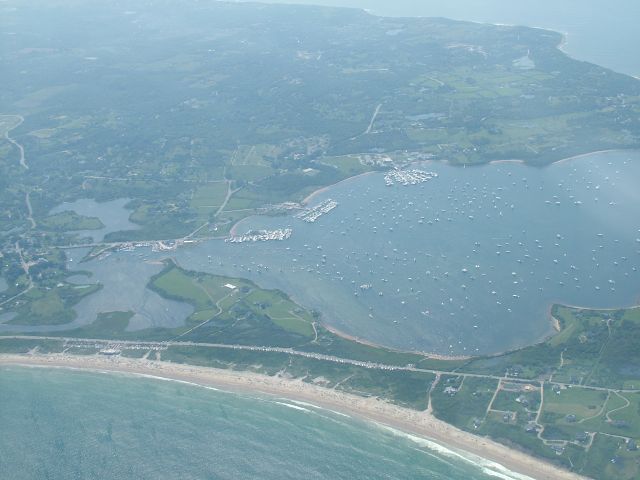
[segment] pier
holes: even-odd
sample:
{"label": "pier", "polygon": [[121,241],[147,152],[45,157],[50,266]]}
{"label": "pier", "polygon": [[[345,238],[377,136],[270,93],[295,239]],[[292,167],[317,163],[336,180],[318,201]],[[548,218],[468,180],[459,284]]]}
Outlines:
{"label": "pier", "polygon": [[287,229],[267,230],[259,230],[255,231],[251,230],[242,235],[232,236],[226,239],[225,242],[232,243],[239,243],[263,241],[274,241],[272,240],[280,241],[287,240],[292,235],[292,229],[288,228]]}
{"label": "pier", "polygon": [[304,210],[296,215],[295,217],[309,223],[313,223],[320,217],[325,214],[329,212],[338,206],[338,202],[331,199],[327,199],[314,207]]}
{"label": "pier", "polygon": [[410,170],[393,170],[385,174],[384,180],[387,186],[391,186],[397,183],[406,186],[419,184],[438,177],[438,174],[434,172],[428,172],[416,169],[412,169]]}

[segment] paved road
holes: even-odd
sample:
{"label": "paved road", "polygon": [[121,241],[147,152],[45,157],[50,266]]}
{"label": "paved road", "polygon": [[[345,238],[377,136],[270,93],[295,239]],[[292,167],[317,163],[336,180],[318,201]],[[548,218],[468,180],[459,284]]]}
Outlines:
{"label": "paved road", "polygon": [[63,341],[67,343],[71,342],[108,347],[118,346],[122,348],[131,347],[164,349],[168,347],[200,347],[265,352],[280,353],[307,358],[357,366],[370,369],[397,371],[407,371],[428,373],[436,375],[455,375],[463,377],[483,378],[514,383],[531,383],[538,384],[545,383],[562,387],[579,388],[610,392],[638,393],[640,389],[613,389],[601,387],[578,385],[539,379],[530,379],[491,375],[431,369],[425,369],[407,365],[392,365],[344,358],[336,356],[297,350],[285,347],[277,347],[211,343],[180,341],[155,342],[145,341],[97,339],[73,337],[34,336],[22,335],[14,335],[10,336],[0,336],[0,339],[30,339]]}

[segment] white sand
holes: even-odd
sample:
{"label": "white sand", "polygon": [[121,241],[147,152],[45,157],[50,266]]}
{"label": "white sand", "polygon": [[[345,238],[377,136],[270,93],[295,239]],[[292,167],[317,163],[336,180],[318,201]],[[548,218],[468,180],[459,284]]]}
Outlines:
{"label": "white sand", "polygon": [[384,425],[400,431],[425,437],[447,447],[470,453],[505,466],[510,470],[538,480],[576,480],[585,478],[518,451],[484,438],[460,430],[438,419],[426,412],[420,412],[396,406],[375,398],[363,398],[295,380],[258,374],[140,359],[98,356],[78,356],[62,354],[34,355],[1,354],[0,365],[17,365],[73,368],[91,370],[119,372],[138,375],[154,376],[239,392],[257,392],[311,403],[325,408]]}

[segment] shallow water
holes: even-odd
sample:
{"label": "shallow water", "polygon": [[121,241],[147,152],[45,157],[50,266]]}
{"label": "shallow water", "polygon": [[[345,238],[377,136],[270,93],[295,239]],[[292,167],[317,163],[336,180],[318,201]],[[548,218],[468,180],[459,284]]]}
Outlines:
{"label": "shallow water", "polygon": [[262,286],[282,288],[303,304],[321,310],[324,321],[348,333],[394,347],[458,354],[495,352],[531,343],[551,332],[548,311],[553,302],[590,307],[618,307],[634,305],[640,292],[640,220],[637,216],[640,194],[635,186],[640,179],[640,153],[612,152],[562,162],[543,169],[516,163],[501,163],[466,169],[435,163],[422,167],[439,173],[438,178],[416,186],[386,187],[381,174],[358,177],[332,187],[313,197],[313,204],[332,197],[340,206],[311,225],[293,217],[252,217],[238,226],[239,233],[252,228],[293,228],[293,235],[288,241],[239,244],[212,242],[176,252],[175,258],[187,268],[251,278]]}
{"label": "shallow water", "polygon": [[[188,479],[236,479],[240,478],[281,479],[373,479],[488,480],[492,464],[476,459],[477,465],[447,449],[331,412],[281,399],[232,394],[175,382],[68,370],[0,367],[0,424],[4,425],[0,439],[0,469],[5,477],[16,480],[37,478]],[[505,479],[522,477],[502,474]]]}
{"label": "shallow water", "polygon": [[160,263],[149,263],[146,258],[153,258],[151,254],[140,257],[141,252],[122,252],[109,255],[105,260],[79,264],[78,261],[87,253],[86,249],[68,251],[69,259],[74,260],[67,263],[70,269],[88,271],[90,275],[79,274],[68,277],[71,283],[83,284],[98,283],[104,286],[101,290],[83,299],[74,307],[78,317],[72,322],[62,325],[36,325],[32,326],[0,325],[0,332],[6,331],[37,332],[43,333],[66,330],[89,324],[96,320],[98,313],[118,311],[125,312],[131,311],[135,314],[130,320],[128,330],[138,330],[151,327],[175,327],[183,324],[185,319],[193,312],[193,308],[188,304],[164,298],[145,287],[151,277],[161,271],[163,267]]}
{"label": "shallow water", "polygon": [[[253,228],[293,228],[293,236],[285,241],[232,244],[215,240],[171,253],[184,268],[253,279],[262,287],[282,289],[304,305],[322,312],[323,321],[354,336],[393,347],[452,354],[492,353],[531,344],[552,332],[548,309],[555,302],[588,307],[612,308],[638,304],[640,255],[640,220],[636,215],[640,200],[640,152],[612,152],[590,155],[539,169],[516,163],[499,163],[466,169],[437,163],[422,165],[424,169],[437,172],[439,176],[420,185],[387,187],[381,174],[356,177],[327,189],[313,197],[312,204],[333,197],[340,205],[311,225],[293,217],[250,217],[236,228],[240,232]],[[77,304],[78,318],[73,325],[91,323],[99,312],[132,310],[136,313],[131,328],[180,325],[192,310],[189,305],[163,299],[145,288],[150,277],[162,268],[156,262],[167,255],[141,249],[113,254],[104,260],[85,263],[80,267],[93,273],[90,282],[100,282],[105,288]],[[32,327],[41,332],[68,327]]]}
{"label": "shallow water", "polygon": [[73,232],[81,238],[88,237],[97,242],[102,241],[107,234],[118,231],[127,230],[134,230],[139,228],[139,226],[129,221],[129,216],[131,212],[124,207],[130,201],[127,199],[118,199],[106,202],[96,202],[95,200],[86,198],[77,200],[73,202],[63,203],[57,206],[50,211],[50,215],[67,211],[73,211],[80,215],[99,218],[105,227],[98,230],[84,230]]}

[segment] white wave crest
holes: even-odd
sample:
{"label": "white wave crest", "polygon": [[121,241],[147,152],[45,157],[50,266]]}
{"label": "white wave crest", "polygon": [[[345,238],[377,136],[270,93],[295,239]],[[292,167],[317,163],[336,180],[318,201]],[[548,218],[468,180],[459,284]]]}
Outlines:
{"label": "white wave crest", "polygon": [[498,463],[468,452],[464,452],[452,449],[429,439],[401,431],[383,424],[375,424],[394,435],[408,439],[422,447],[437,453],[442,456],[462,460],[479,468],[485,474],[504,480],[534,480],[532,477],[512,471]]}

